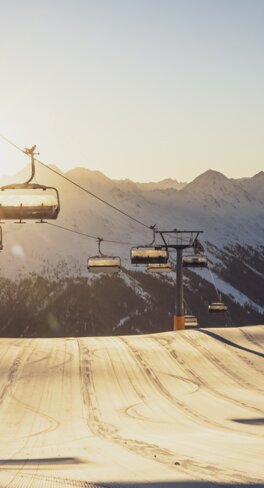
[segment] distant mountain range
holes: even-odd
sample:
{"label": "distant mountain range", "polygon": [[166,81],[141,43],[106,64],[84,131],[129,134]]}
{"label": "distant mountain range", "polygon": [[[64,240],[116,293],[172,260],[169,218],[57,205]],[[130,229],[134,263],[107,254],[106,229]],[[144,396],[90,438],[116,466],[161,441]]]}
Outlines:
{"label": "distant mountain range", "polygon": [[[155,183],[136,183],[129,180],[112,180],[99,172],[83,168],[74,168],[65,175],[149,226],[155,224],[162,230],[177,229],[200,229],[204,231],[203,237],[211,265],[212,275],[208,270],[186,273],[186,295],[195,306],[190,305],[203,323],[208,324],[210,320],[205,312],[208,296],[216,300],[212,277],[235,313],[234,323],[264,322],[264,175],[263,171],[250,178],[230,179],[218,172],[209,170],[187,184],[168,179]],[[157,317],[165,324],[170,324],[169,318],[173,311],[173,277],[147,277],[141,268],[132,268],[129,258],[130,245],[102,243],[102,252],[121,256],[125,271],[117,278],[110,278],[100,275],[95,278],[88,275],[86,264],[88,256],[97,253],[96,241],[55,228],[48,224],[38,225],[31,223],[20,225],[8,222],[3,225],[4,249],[0,256],[1,274],[5,285],[2,289],[1,307],[12,306],[20,307],[21,285],[31,279],[39,285],[41,276],[43,289],[47,289],[44,302],[36,307],[35,316],[39,318],[39,306],[44,318],[57,292],[56,302],[58,306],[55,316],[60,315],[66,299],[63,292],[80,280],[84,280],[87,296],[101,283],[104,300],[113,292],[111,282],[121,287],[124,298],[127,302],[133,301],[133,321],[128,308],[125,313],[117,297],[109,303],[115,310],[111,328],[123,333],[156,330],[160,327],[155,321]],[[139,244],[148,243],[153,239],[150,231],[79,190],[38,164],[37,173],[37,182],[58,187],[61,199],[61,212],[57,221],[49,223],[69,227],[78,231],[112,240]],[[96,322],[104,323],[99,307],[91,311],[93,317],[87,326],[87,311],[79,318],[80,326],[76,333],[88,333],[96,327]],[[171,307],[159,315],[153,299],[157,305],[161,282],[166,283],[167,297],[171,292]],[[25,168],[13,178],[0,179],[0,184],[26,180],[29,169]],[[31,318],[33,304],[28,296],[28,313]],[[53,291],[47,283],[56,283]],[[152,294],[148,289],[150,281]],[[135,296],[139,301],[137,309]],[[104,333],[104,329],[100,328],[100,334]],[[74,317],[78,324],[75,309]],[[63,289],[57,284],[63,283]],[[72,316],[69,311],[68,320]]]}
{"label": "distant mountain range", "polygon": [[148,190],[150,191],[153,190],[164,190],[172,188],[173,189],[180,190],[185,187],[188,183],[180,182],[179,182],[170,178],[168,178],[158,182],[138,183],[136,183],[140,190]]}

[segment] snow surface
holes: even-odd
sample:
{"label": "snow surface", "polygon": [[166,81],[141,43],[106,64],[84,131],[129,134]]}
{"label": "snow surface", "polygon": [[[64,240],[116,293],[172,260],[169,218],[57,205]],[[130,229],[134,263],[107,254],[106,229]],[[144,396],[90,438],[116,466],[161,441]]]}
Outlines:
{"label": "snow surface", "polygon": [[142,336],[95,338],[37,339],[0,339],[1,372],[0,379],[0,486],[15,488],[91,487],[190,488],[221,486],[264,486],[263,460],[264,439],[263,388],[263,348],[264,326],[251,327],[224,329],[202,329]]}

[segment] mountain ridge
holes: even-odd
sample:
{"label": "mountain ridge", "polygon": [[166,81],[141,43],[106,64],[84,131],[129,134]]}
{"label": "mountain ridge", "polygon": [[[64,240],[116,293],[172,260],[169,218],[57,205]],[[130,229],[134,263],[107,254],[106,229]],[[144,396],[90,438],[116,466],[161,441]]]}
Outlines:
{"label": "mountain ridge", "polygon": [[[93,177],[94,180],[97,177],[106,181],[111,181],[117,184],[127,183],[131,183],[144,189],[152,188],[156,186],[161,189],[167,189],[175,187],[179,185],[184,187],[200,179],[209,178],[216,176],[220,178],[232,181],[240,182],[242,181],[255,180],[259,178],[264,178],[264,171],[261,170],[252,176],[246,177],[230,178],[219,171],[211,169],[206,170],[189,182],[182,182],[170,177],[168,177],[158,181],[142,182],[132,180],[128,178],[120,179],[113,179],[107,176],[101,170],[93,170],[87,167],[77,165],[66,171],[61,170],[56,164],[45,164],[45,165],[56,170],[58,172],[66,176],[74,175],[80,172],[83,172]],[[2,180],[14,182],[14,180],[23,178],[26,180],[30,174],[30,164],[26,164],[20,171],[13,175],[0,175],[0,184]],[[42,170],[45,169],[41,164],[37,163],[36,175]]]}
{"label": "mountain ridge", "polygon": [[[155,223],[160,230],[179,229],[200,229],[205,231],[202,237],[215,279],[222,294],[228,299],[241,323],[244,309],[250,310],[246,317],[258,322],[264,307],[260,290],[264,285],[264,265],[263,260],[264,244],[264,203],[260,193],[255,192],[258,187],[261,191],[262,172],[245,180],[234,180],[212,170],[205,172],[181,189],[171,188],[157,188],[151,191],[129,180],[112,180],[99,172],[79,167],[66,172],[66,176],[143,223],[145,227],[117,212],[80,190],[39,164],[37,170],[37,182],[58,187],[61,201],[61,210],[58,220],[36,226],[34,222],[22,226],[7,221],[3,227],[4,251],[0,254],[1,276],[15,283],[31,281],[32,273],[52,283],[61,283],[62,291],[66,280],[83,279],[87,284],[87,293],[91,293],[94,282],[102,280],[103,295],[109,293],[110,281],[100,276],[94,278],[87,272],[87,258],[98,253],[96,241],[56,227],[60,226],[92,236],[115,241],[102,243],[102,253],[121,256],[124,270],[120,278],[123,283],[120,289],[128,301],[131,293],[141,297],[147,292],[149,279],[143,268],[132,268],[129,256],[131,245],[149,244],[152,240],[152,233],[149,227]],[[214,299],[210,273],[203,273],[186,272],[186,285],[194,303],[198,301],[195,312],[207,323],[202,311],[206,308],[202,296],[198,299],[197,294],[201,282],[205,293]],[[154,306],[144,297],[142,304],[142,314],[145,308],[149,311],[144,320],[148,320]],[[154,300],[158,300],[159,278],[151,284]],[[143,275],[140,279],[131,279],[130,273],[139,272]],[[47,292],[52,294],[44,301],[51,304],[53,297],[50,285]],[[172,285],[174,276],[164,278]],[[12,295],[19,301],[15,291],[7,292]],[[58,303],[62,305],[58,286]],[[112,306],[121,308],[118,301]],[[17,293],[21,293],[20,288],[16,285]],[[8,181],[14,182],[15,176]],[[28,177],[29,167],[25,171]],[[119,316],[116,309],[115,316]]]}

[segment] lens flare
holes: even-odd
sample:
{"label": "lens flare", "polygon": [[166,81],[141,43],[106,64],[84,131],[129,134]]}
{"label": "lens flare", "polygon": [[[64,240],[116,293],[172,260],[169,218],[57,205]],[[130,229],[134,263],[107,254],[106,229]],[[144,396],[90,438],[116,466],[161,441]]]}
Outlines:
{"label": "lens flare", "polygon": [[22,260],[25,260],[26,257],[25,254],[23,247],[19,244],[13,244],[11,248],[11,252],[14,257],[19,258]]}
{"label": "lens flare", "polygon": [[47,321],[51,331],[52,331],[53,334],[59,333],[61,329],[61,326],[58,319],[53,313],[49,312],[47,316]]}

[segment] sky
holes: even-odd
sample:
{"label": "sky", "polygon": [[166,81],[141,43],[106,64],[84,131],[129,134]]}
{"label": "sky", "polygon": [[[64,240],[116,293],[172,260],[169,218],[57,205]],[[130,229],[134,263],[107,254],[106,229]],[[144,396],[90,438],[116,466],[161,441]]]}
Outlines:
{"label": "sky", "polygon": [[[37,144],[42,161],[55,164],[65,171],[78,165],[101,171],[111,178],[129,178],[135,181],[156,181],[170,177],[182,181],[189,181],[208,169],[215,169],[230,177],[251,176],[264,169],[264,99],[263,95],[264,79],[264,0],[73,0],[11,0],[7,2],[0,0],[1,7],[0,26],[0,133],[22,147]],[[0,139],[0,174],[13,174],[24,167],[26,157]]]}

